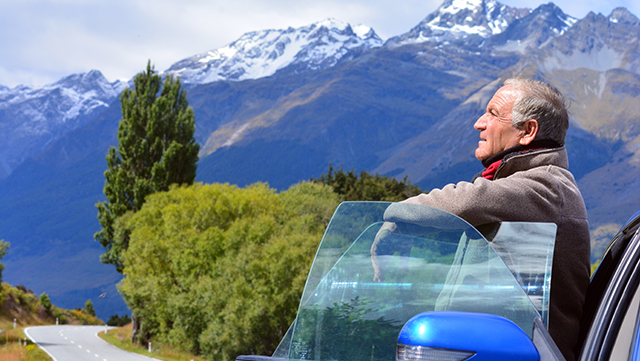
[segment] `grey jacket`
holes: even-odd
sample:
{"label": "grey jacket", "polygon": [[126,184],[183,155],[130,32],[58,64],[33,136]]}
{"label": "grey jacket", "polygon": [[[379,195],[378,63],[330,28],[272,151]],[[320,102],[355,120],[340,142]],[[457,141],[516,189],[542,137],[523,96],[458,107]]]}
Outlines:
{"label": "grey jacket", "polygon": [[584,302],[590,274],[590,237],[586,210],[583,199],[572,175],[568,170],[568,161],[565,147],[541,150],[515,155],[504,160],[496,172],[493,181],[482,178],[475,179],[473,183],[465,182],[447,185],[441,189],[434,189],[428,194],[422,194],[408,199],[404,202],[426,205],[439,208],[457,215],[475,226],[503,221],[553,222],[558,226],[555,246],[552,272],[549,319],[549,332],[567,360],[575,360],[574,349],[577,341]]}

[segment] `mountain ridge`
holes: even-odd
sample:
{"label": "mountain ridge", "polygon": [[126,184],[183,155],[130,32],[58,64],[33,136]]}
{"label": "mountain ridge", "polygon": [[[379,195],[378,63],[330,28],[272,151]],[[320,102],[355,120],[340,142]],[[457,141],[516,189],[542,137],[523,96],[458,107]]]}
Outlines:
{"label": "mountain ridge", "polygon": [[265,30],[245,33],[239,39],[224,47],[184,59],[172,65],[166,72],[180,76],[184,83],[206,83],[222,80],[230,80],[235,81],[260,78],[272,75],[277,71],[287,67],[296,67],[295,71],[318,70],[329,68],[337,63],[351,52],[361,51],[382,45],[382,41],[372,28],[361,25],[354,31],[350,24],[331,18],[295,29],[291,27],[280,30]]}
{"label": "mountain ridge", "polygon": [[93,70],[87,73],[69,75],[52,84],[40,88],[34,89],[24,86],[19,86],[12,89],[5,87],[0,91],[0,136],[4,141],[0,143],[0,179],[6,178],[14,169],[28,158],[39,154],[65,134],[86,124],[116,99],[125,86],[123,82],[117,81],[110,84],[99,71]]}
{"label": "mountain ridge", "polygon": [[392,38],[387,42],[387,46],[399,46],[426,42],[445,43],[452,40],[456,42],[471,37],[485,38],[501,33],[515,20],[530,14],[531,10],[527,8],[519,9],[510,7],[493,0],[446,0],[442,5],[407,33]]}

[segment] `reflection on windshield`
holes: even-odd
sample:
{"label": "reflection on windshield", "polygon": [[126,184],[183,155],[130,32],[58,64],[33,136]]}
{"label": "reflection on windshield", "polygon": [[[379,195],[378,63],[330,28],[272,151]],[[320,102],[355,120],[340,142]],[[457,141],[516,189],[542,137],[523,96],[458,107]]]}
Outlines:
{"label": "reflection on windshield", "polygon": [[544,324],[548,325],[551,270],[557,225],[552,223],[503,222],[500,226],[499,230],[491,243],[494,249],[522,287],[542,317]]}
{"label": "reflection on windshield", "polygon": [[[420,312],[440,310],[492,313],[512,320],[526,332],[531,335],[534,318],[540,315],[510,271],[519,268],[523,273],[518,277],[526,282],[529,292],[540,299],[538,308],[544,308],[544,291],[548,289],[551,262],[541,256],[548,255],[548,238],[544,237],[545,252],[537,251],[533,261],[524,257],[531,248],[521,253],[514,252],[509,243],[523,228],[501,228],[495,237],[501,253],[509,258],[510,268],[503,262],[494,249],[478,231],[459,218],[441,210],[417,205],[361,202],[348,202],[341,205],[332,219],[317,253],[302,298],[301,305],[288,342],[281,344],[277,353],[290,359],[309,360],[387,360],[395,358],[395,347],[399,331],[407,320]],[[375,263],[381,270],[383,282],[374,282],[374,271],[371,249],[376,243]],[[555,234],[540,224],[538,231],[530,231],[524,234]],[[379,232],[386,220],[385,228],[393,222],[393,232]]]}

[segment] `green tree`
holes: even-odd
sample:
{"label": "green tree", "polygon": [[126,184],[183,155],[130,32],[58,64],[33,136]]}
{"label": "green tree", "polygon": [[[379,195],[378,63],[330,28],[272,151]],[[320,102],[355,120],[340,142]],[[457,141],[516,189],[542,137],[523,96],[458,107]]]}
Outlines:
{"label": "green tree", "polygon": [[96,315],[94,307],[91,300],[90,299],[85,302],[85,309],[88,314],[94,316]]}
{"label": "green tree", "polygon": [[115,326],[119,327],[124,326],[130,323],[131,323],[131,318],[127,315],[126,314],[120,317],[117,313],[113,315],[112,315],[107,322],[108,327],[109,326]]}
{"label": "green tree", "polygon": [[327,174],[323,174],[319,179],[312,179],[312,181],[322,183],[331,186],[334,192],[340,195],[342,201],[388,201],[395,202],[404,200],[409,197],[422,193],[419,187],[414,185],[405,177],[401,182],[396,179],[378,174],[374,175],[364,171],[360,172],[359,177],[353,169],[348,172],[344,172],[341,166],[336,172],[330,164]]}
{"label": "green tree", "polygon": [[51,312],[53,306],[48,295],[47,294],[43,292],[39,297],[39,301],[42,306],[44,307],[47,312]]}
{"label": "green tree", "polygon": [[[10,246],[10,243],[3,240],[0,240],[0,260],[6,255]],[[0,263],[0,284],[2,281],[2,272],[5,268],[5,265],[2,263]]]}
{"label": "green tree", "polygon": [[100,259],[103,263],[114,264],[119,272],[122,272],[122,262],[120,258],[122,251],[127,249],[129,240],[129,230],[123,227],[120,218],[129,212],[136,212],[141,208],[147,196],[155,192],[168,190],[170,184],[191,184],[195,179],[199,147],[193,136],[195,129],[194,111],[188,105],[186,94],[179,80],[170,75],[165,78],[164,84],[149,62],[146,70],[136,75],[133,80],[134,88],[124,90],[120,97],[122,116],[118,129],[118,146],[110,148],[106,157],[108,167],[104,174],[106,179],[104,189],[106,201],[97,203],[99,222],[103,228],[93,236],[106,250]]}
{"label": "green tree", "polygon": [[327,185],[304,182],[279,193],[264,184],[255,184],[242,189],[228,184],[195,185],[184,187],[173,186],[168,192],[160,192],[150,196],[142,209],[127,219],[127,226],[132,230],[130,246],[123,254],[125,276],[118,287],[131,310],[142,319],[141,335],[158,339],[217,360],[231,360],[240,354],[268,354],[273,351],[295,317],[302,291],[310,265],[325,228],[338,204],[338,198]]}

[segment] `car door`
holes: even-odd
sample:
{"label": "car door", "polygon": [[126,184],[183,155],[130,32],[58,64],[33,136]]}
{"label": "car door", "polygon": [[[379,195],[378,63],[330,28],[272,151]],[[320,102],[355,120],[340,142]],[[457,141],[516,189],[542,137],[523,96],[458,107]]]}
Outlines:
{"label": "car door", "polygon": [[[438,352],[438,359],[448,353],[448,359],[466,359],[471,355],[477,359],[514,360],[513,354],[503,352],[508,347],[514,352],[527,350],[521,359],[556,361],[564,360],[547,331],[544,321],[549,289],[550,269],[555,231],[552,225],[523,223],[501,228],[506,234],[491,234],[493,245],[477,230],[458,217],[430,207],[369,202],[346,202],[338,208],[327,229],[310,270],[296,319],[271,359],[324,360],[379,360],[398,359],[400,350],[410,360],[430,359],[426,352]],[[640,338],[638,315],[640,272],[640,254],[639,215],[622,229],[606,250],[588,291],[579,344],[580,360],[640,360]],[[456,324],[454,331],[435,334],[421,346],[397,344],[398,337],[414,317],[425,311],[429,323],[417,325],[415,335],[426,329]],[[379,255],[383,259],[385,278],[384,282],[374,282],[374,261],[371,253],[372,245],[379,240],[385,220],[399,225]],[[539,250],[528,249],[523,256],[508,249],[508,245],[521,241],[543,245]],[[503,337],[498,337],[495,315],[511,324],[501,329]],[[502,339],[506,339],[520,331],[524,336],[505,344]],[[537,266],[528,264],[529,255],[538,253]],[[238,360],[265,360],[258,356],[239,356]],[[417,349],[420,355],[410,354]],[[489,317],[475,317],[482,313]]]}
{"label": "car door", "polygon": [[[356,202],[342,204],[332,218],[315,258],[303,293],[297,317],[292,329],[274,355],[283,358],[301,360],[387,360],[396,358],[398,336],[404,324],[415,315],[425,311],[432,311],[442,315],[477,314],[481,313],[495,315],[508,319],[531,345],[535,320],[540,318],[548,304],[550,269],[556,228],[554,224],[512,224],[492,239],[500,244],[501,234],[512,227],[501,246],[494,248],[480,232],[463,220],[442,210],[418,205]],[[379,246],[378,267],[384,264],[384,281],[374,281],[375,260],[371,252],[373,245],[381,239],[384,221],[396,223],[397,227]],[[528,248],[526,254],[511,253],[507,245],[518,240],[513,238],[525,238],[529,246],[540,240],[541,249]],[[442,336],[436,338],[443,345],[453,345],[455,341]],[[541,254],[536,258],[541,267],[530,262],[534,253]],[[476,331],[487,334],[480,326]]]}
{"label": "car door", "polygon": [[638,305],[640,277],[640,215],[636,215],[621,230],[614,238],[603,254],[599,267],[593,276],[587,295],[582,327],[580,360],[617,360],[638,359]]}

